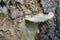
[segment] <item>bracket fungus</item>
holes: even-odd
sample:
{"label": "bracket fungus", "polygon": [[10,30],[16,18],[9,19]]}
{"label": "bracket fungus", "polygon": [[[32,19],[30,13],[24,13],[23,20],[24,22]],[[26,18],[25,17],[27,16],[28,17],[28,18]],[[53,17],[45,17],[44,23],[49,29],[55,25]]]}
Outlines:
{"label": "bracket fungus", "polygon": [[30,18],[25,18],[26,20],[37,23],[38,22],[44,22],[48,20],[53,18],[54,17],[54,13],[52,12],[48,12],[50,13],[46,15],[42,13],[43,14],[36,15]]}
{"label": "bracket fungus", "polygon": [[[25,20],[27,20],[26,23],[26,24],[28,28],[31,33],[30,35],[34,36],[33,37],[33,38],[36,37],[36,34],[40,33],[40,28],[38,27],[42,27],[38,25],[40,25],[45,22],[53,18],[54,18],[54,13],[52,12],[47,13],[49,14],[45,14],[41,13],[32,17],[31,17],[26,18],[25,16]],[[45,24],[43,24],[43,25],[44,25]]]}

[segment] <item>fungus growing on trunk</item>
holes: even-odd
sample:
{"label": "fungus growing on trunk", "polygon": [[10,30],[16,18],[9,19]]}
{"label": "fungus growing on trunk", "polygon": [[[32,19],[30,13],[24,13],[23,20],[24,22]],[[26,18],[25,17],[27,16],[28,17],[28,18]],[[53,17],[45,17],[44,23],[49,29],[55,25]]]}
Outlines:
{"label": "fungus growing on trunk", "polygon": [[37,22],[35,23],[40,22],[44,22],[48,20],[53,18],[54,16],[53,12],[48,12],[50,13],[46,15],[42,13],[43,14],[36,15],[30,18],[24,18],[27,20],[33,22]]}

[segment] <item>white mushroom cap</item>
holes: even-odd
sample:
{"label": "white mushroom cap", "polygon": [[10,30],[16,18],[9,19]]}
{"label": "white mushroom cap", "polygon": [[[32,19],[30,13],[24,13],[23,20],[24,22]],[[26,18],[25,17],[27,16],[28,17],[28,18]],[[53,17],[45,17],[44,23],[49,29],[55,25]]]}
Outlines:
{"label": "white mushroom cap", "polygon": [[48,20],[53,18],[54,16],[53,12],[49,12],[49,14],[45,15],[46,14],[42,14],[34,16],[31,18],[24,18],[27,20],[33,22],[44,22]]}

